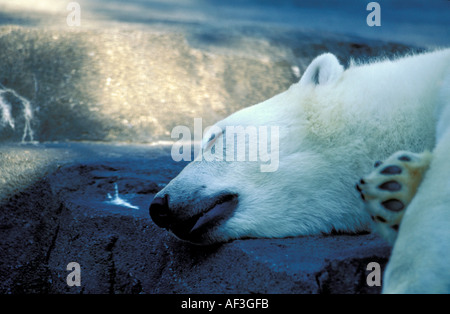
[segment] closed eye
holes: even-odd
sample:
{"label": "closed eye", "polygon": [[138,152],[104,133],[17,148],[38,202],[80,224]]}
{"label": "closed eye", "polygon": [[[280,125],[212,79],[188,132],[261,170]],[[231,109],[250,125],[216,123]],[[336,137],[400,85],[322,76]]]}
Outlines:
{"label": "closed eye", "polygon": [[215,134],[211,134],[211,135],[207,142],[208,143],[215,139],[216,137],[216,135]]}
{"label": "closed eye", "polygon": [[211,147],[217,139],[219,137],[223,134],[223,133],[222,129],[221,131],[216,133],[212,133],[210,137],[208,139],[204,144],[203,146],[203,150],[205,150]]}

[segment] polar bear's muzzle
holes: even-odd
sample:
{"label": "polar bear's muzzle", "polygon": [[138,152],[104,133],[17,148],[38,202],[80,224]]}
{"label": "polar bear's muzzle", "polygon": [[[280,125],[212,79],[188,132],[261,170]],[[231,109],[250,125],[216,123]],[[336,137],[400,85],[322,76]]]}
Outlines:
{"label": "polar bear's muzzle", "polygon": [[155,224],[172,232],[179,238],[193,243],[202,244],[210,242],[209,235],[213,229],[228,219],[233,213],[238,203],[238,194],[222,194],[210,200],[209,204],[205,203],[201,205],[203,209],[198,213],[190,217],[186,217],[177,213],[181,212],[185,214],[192,211],[186,209],[175,211],[170,205],[169,194],[162,197],[156,196],[151,204],[149,209],[150,215]]}

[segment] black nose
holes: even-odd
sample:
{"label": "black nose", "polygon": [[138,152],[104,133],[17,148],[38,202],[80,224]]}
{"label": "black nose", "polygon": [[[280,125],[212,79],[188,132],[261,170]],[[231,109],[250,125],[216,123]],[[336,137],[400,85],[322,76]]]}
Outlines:
{"label": "black nose", "polygon": [[169,226],[171,219],[169,209],[168,196],[166,195],[163,197],[155,197],[152,202],[150,206],[149,211],[151,217],[155,224],[162,228],[165,228]]}

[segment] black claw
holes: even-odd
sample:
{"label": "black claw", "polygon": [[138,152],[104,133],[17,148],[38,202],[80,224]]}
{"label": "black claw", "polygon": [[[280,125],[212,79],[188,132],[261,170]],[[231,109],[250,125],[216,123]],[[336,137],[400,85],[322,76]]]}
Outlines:
{"label": "black claw", "polygon": [[364,185],[366,182],[365,183],[364,179],[361,178],[360,180],[360,184]]}
{"label": "black claw", "polygon": [[376,216],[375,219],[375,221],[380,221],[378,222],[386,223],[386,221],[383,217],[379,216]]}
{"label": "black claw", "polygon": [[362,191],[358,184],[356,184],[355,187],[357,191],[361,192]]}
{"label": "black claw", "polygon": [[399,225],[397,224],[390,227],[392,228],[392,229],[396,231],[400,230],[399,229]]}
{"label": "black claw", "polygon": [[382,163],[382,161],[376,161],[374,164],[374,168],[375,168],[379,167]]}

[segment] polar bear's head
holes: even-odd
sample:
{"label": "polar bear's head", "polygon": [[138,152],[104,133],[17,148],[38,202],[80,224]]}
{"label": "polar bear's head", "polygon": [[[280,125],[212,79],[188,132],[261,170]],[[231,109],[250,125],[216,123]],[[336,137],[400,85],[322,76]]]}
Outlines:
{"label": "polar bear's head", "polygon": [[[352,173],[341,154],[342,148],[317,135],[315,128],[320,127],[320,123],[314,123],[317,110],[338,100],[338,88],[344,72],[336,57],[331,54],[324,54],[314,59],[298,83],[293,85],[286,91],[262,103],[240,110],[211,127],[204,136],[201,154],[164,188],[155,197],[150,207],[151,218],[158,226],[168,229],[181,239],[200,244],[207,244],[241,238],[260,237],[282,237],[329,232],[333,230],[350,231],[364,224],[364,219],[342,208],[358,208],[357,194],[351,192],[356,175]],[[233,134],[238,128],[246,133],[240,140]],[[343,195],[354,195],[351,199]],[[244,154],[239,148],[245,147]],[[250,151],[257,152],[252,157]]]}

